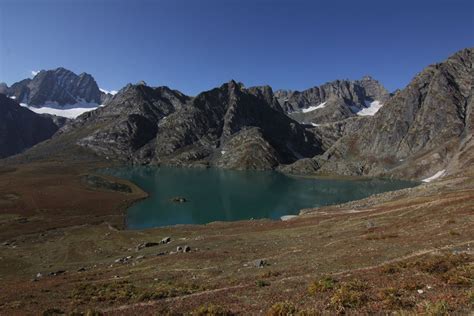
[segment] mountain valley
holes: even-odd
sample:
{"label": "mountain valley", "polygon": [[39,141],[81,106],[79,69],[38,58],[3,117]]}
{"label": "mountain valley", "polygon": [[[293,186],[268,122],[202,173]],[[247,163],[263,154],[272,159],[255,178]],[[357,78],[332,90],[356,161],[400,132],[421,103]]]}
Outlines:
{"label": "mountain valley", "polygon": [[[391,93],[369,75],[359,80],[336,80],[302,91],[274,90],[269,86],[246,87],[235,79],[192,97],[165,86],[152,87],[143,82],[128,84],[116,93],[103,92],[89,73],[77,75],[63,68],[42,71],[32,78],[11,85],[0,85],[0,229],[0,314],[115,314],[132,315],[141,314],[218,315],[251,314],[287,315],[408,313],[433,315],[439,310],[467,315],[473,309],[474,177],[474,71],[474,48],[466,48],[416,74],[405,88]],[[377,178],[417,181],[418,186],[372,195],[361,200],[300,210],[299,215],[284,220],[254,219],[126,230],[125,214],[131,205],[152,195],[130,181],[100,171],[127,166],[200,168],[277,173],[296,177],[366,181]],[[60,110],[90,107],[70,118],[29,111],[53,105]],[[186,196],[176,198],[186,206]]]}

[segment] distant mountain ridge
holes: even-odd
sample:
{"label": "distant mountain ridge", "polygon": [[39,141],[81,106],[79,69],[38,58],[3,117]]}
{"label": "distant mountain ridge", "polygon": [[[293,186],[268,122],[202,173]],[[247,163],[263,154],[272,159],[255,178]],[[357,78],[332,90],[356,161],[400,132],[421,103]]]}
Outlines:
{"label": "distant mountain ridge", "polygon": [[78,75],[67,69],[61,67],[53,70],[43,70],[38,73],[31,79],[25,79],[15,83],[10,87],[3,83],[0,87],[0,93],[3,93],[19,102],[34,107],[39,107],[53,104],[59,107],[63,107],[67,105],[84,104],[84,103],[100,105],[112,96],[111,94],[105,93],[100,90],[95,80],[90,74],[82,73]]}
{"label": "distant mountain ridge", "polygon": [[369,76],[365,76],[360,80],[338,80],[330,82],[302,91],[280,90],[276,91],[275,95],[284,110],[293,118],[300,122],[318,124],[339,121],[355,115],[359,112],[363,111],[369,107],[373,101],[377,102],[381,105],[389,99],[390,95],[381,83]]}

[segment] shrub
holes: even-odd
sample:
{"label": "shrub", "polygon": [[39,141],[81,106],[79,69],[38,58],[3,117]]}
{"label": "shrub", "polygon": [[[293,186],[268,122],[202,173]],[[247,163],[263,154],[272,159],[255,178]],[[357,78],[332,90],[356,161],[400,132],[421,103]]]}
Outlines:
{"label": "shrub", "polygon": [[385,308],[392,309],[401,309],[412,308],[415,306],[415,302],[413,298],[408,297],[407,293],[403,290],[390,287],[392,288],[386,288],[381,291],[379,295],[383,303]]}
{"label": "shrub", "polygon": [[367,284],[359,280],[355,280],[341,284],[331,297],[329,305],[333,308],[338,312],[344,312],[348,308],[357,308],[362,306],[366,304],[368,300],[368,296],[364,293],[368,288]]}
{"label": "shrub", "polygon": [[468,301],[470,305],[474,305],[474,290],[470,290],[466,293]]}
{"label": "shrub", "polygon": [[265,287],[270,285],[270,283],[266,281],[262,280],[257,280],[256,282],[256,286],[259,287]]}
{"label": "shrub", "polygon": [[202,290],[203,288],[196,285],[178,285],[167,283],[159,284],[152,288],[139,288],[135,286],[127,281],[118,281],[118,282],[99,284],[91,284],[87,283],[76,286],[72,293],[72,298],[79,301],[119,302],[134,301],[141,301],[154,300],[178,296],[178,295],[191,294]]}
{"label": "shrub", "polygon": [[50,308],[46,310],[41,314],[44,316],[49,316],[60,315],[64,315],[64,312],[61,310],[57,308]]}
{"label": "shrub", "polygon": [[452,269],[445,273],[442,277],[443,280],[448,284],[459,286],[468,287],[474,286],[474,266],[469,266],[465,267],[460,267],[453,269]]}
{"label": "shrub", "polygon": [[321,292],[325,292],[334,289],[335,286],[337,282],[338,281],[330,277],[326,277],[319,280],[313,282],[308,286],[308,290],[309,294],[314,295]]}
{"label": "shrub", "polygon": [[398,234],[394,233],[380,233],[378,234],[370,234],[366,235],[365,239],[368,240],[381,240],[394,238],[398,238],[399,236]]}
{"label": "shrub", "polygon": [[281,275],[281,273],[277,271],[267,271],[263,273],[259,276],[262,278],[269,278],[279,276]]}
{"label": "shrub", "polygon": [[92,284],[86,283],[78,286],[73,290],[72,295],[73,299],[88,301],[126,301],[131,299],[135,297],[137,292],[136,287],[131,284],[127,282],[113,282],[115,283],[101,284]]}
{"label": "shrub", "polygon": [[425,308],[425,310],[428,315],[437,316],[448,315],[449,310],[449,306],[447,302],[445,301],[436,301],[438,302],[430,303],[426,303]]}
{"label": "shrub", "polygon": [[396,265],[392,264],[388,265],[386,265],[382,267],[382,273],[389,274],[394,274],[400,272],[400,267]]}
{"label": "shrub", "polygon": [[291,303],[287,301],[288,302],[280,302],[275,304],[268,310],[267,315],[268,316],[290,316],[297,315],[298,311],[296,307]]}
{"label": "shrub", "polygon": [[199,307],[194,310],[191,314],[191,315],[196,316],[229,316],[234,315],[232,312],[218,305],[211,304],[207,304]]}
{"label": "shrub", "polygon": [[451,269],[461,266],[470,261],[469,256],[464,254],[456,254],[458,255],[451,254],[442,256],[438,255],[434,256],[429,256],[425,258],[419,260],[414,263],[414,266],[420,270],[432,274],[442,274],[447,272]]}

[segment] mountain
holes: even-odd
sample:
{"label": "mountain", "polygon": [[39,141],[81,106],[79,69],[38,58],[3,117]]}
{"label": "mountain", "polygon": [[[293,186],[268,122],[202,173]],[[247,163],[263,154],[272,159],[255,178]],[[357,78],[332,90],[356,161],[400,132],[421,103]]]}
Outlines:
{"label": "mountain", "polygon": [[64,154],[73,148],[80,147],[107,159],[112,159],[135,164],[160,164],[185,166],[190,165],[211,165],[223,168],[244,169],[271,169],[281,164],[291,163],[301,158],[322,154],[321,146],[316,136],[298,123],[285,115],[270,87],[254,87],[246,89],[242,84],[231,81],[220,87],[204,92],[193,98],[186,96],[178,91],[164,87],[152,88],[143,84],[129,85],[120,91],[102,107],[82,115],[62,128],[51,141],[29,152],[31,156],[44,156],[44,152],[60,152]]}
{"label": "mountain", "polygon": [[28,148],[51,137],[58,129],[61,122],[55,123],[54,118],[39,115],[21,106],[16,102],[3,94],[0,94],[0,158],[2,158],[19,153]]}
{"label": "mountain", "polygon": [[314,125],[338,121],[357,115],[373,115],[389,98],[389,93],[379,82],[368,75],[359,80],[352,81],[348,80],[338,80],[326,83],[318,87],[314,87],[303,91],[277,90],[275,95],[285,111],[290,116],[300,122]]}
{"label": "mountain", "polygon": [[[275,93],[267,86],[245,88],[243,84],[231,81],[192,98],[167,87],[152,88],[143,83],[128,85],[106,101],[104,106],[81,115],[76,120],[70,121],[47,143],[43,143],[28,151],[28,157],[47,157],[54,153],[65,155],[75,149],[105,158],[133,164],[144,164],[188,166],[211,166],[236,169],[277,169],[283,172],[378,176],[418,179],[454,173],[472,165],[474,158],[472,152],[474,147],[473,132],[472,70],[473,48],[462,50],[441,63],[429,66],[414,77],[407,87],[390,95],[380,83],[369,77],[354,81],[341,80],[332,82],[300,92],[279,91]],[[379,102],[384,105],[374,109],[373,102]]]}
{"label": "mountain", "polygon": [[206,164],[215,165],[223,168],[244,169],[271,169],[280,164],[287,164],[304,157],[311,157],[322,152],[320,144],[314,135],[297,122],[286,116],[274,96],[270,87],[255,87],[247,89],[233,80],[220,87],[200,94],[191,101],[189,105],[180,109],[159,123],[156,145],[154,162],[181,165],[202,161]]}
{"label": "mountain", "polygon": [[291,168],[295,170],[301,169],[307,172],[308,168],[321,173],[353,175],[388,176],[422,179],[435,175],[440,176],[446,173],[458,172],[473,162],[473,103],[472,96],[474,79],[472,70],[474,49],[470,48],[458,52],[441,63],[429,66],[415,76],[406,88],[396,93],[378,112],[355,131],[344,136],[323,154]]}
{"label": "mountain", "polygon": [[152,88],[142,84],[132,85],[130,84],[116,94],[105,106],[79,116],[73,123],[66,127],[64,133],[74,135],[78,132],[87,131],[87,135],[76,140],[78,144],[106,157],[116,158],[134,163],[145,163],[149,162],[154,153],[149,150],[155,137],[158,131],[158,124],[161,120],[186,104],[190,98],[178,91],[164,87]]}
{"label": "mountain", "polygon": [[84,108],[84,104],[93,105],[101,104],[112,96],[101,91],[93,77],[89,74],[85,73],[78,75],[67,69],[61,67],[53,70],[43,70],[36,74],[33,79],[25,79],[16,83],[9,87],[4,84],[0,86],[0,90],[5,92],[10,97],[15,99],[19,102],[34,107],[41,107],[45,105],[60,107],[69,106],[79,104]]}

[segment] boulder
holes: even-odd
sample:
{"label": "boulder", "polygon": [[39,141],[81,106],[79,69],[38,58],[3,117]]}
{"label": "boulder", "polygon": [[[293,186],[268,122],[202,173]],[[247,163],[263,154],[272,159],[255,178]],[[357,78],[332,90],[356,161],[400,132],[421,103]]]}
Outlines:
{"label": "boulder", "polygon": [[166,244],[170,242],[171,242],[171,238],[170,237],[166,237],[164,238],[159,242],[162,244]]}
{"label": "boulder", "polygon": [[158,246],[161,243],[153,242],[145,242],[143,243],[142,243],[137,246],[137,250],[139,250],[150,247]]}
{"label": "boulder", "polygon": [[170,201],[174,203],[184,203],[188,201],[185,197],[177,196],[170,199]]}

